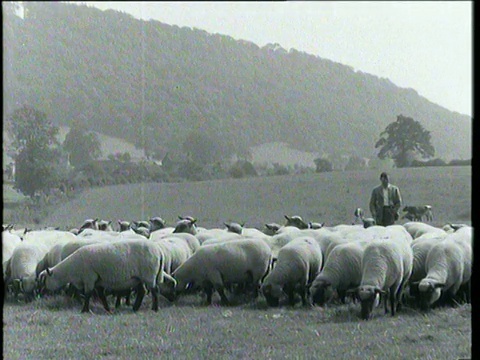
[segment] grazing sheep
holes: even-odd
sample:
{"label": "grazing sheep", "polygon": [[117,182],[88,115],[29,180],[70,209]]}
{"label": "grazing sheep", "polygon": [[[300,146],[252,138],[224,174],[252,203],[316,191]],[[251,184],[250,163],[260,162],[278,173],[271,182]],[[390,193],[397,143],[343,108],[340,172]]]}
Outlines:
{"label": "grazing sheep", "polygon": [[6,282],[6,276],[5,278],[6,272],[7,262],[11,257],[15,248],[22,242],[20,236],[14,234],[8,230],[4,230],[2,233],[2,255],[3,277]]}
{"label": "grazing sheep", "polygon": [[308,229],[308,223],[304,222],[302,218],[300,216],[296,215],[292,216],[284,215],[284,216],[286,219],[287,220],[284,226],[292,226],[296,227],[300,229]]}
{"label": "grazing sheep", "polygon": [[423,221],[424,216],[426,221],[433,221],[432,205],[423,205],[421,206],[405,206],[402,211],[407,213],[405,214],[404,214],[402,218],[407,218],[412,221]]}
{"label": "grazing sheep", "polygon": [[247,283],[253,287],[255,298],[258,294],[258,288],[261,280],[267,272],[270,267],[271,261],[271,251],[269,246],[263,241],[256,239],[250,239],[246,238],[207,246],[202,246],[185,262],[171,274],[178,283],[174,290],[171,286],[161,287],[162,293],[171,294],[173,290],[177,295],[180,294],[188,288],[203,288],[207,296],[207,305],[211,305],[213,292],[215,289],[220,295],[222,304],[227,305],[230,303],[224,292],[225,287],[232,284],[243,284]]}
{"label": "grazing sheep", "polygon": [[37,265],[43,258],[49,249],[45,244],[39,243],[37,244],[29,242],[23,242],[15,248],[6,270],[6,277],[12,282],[15,299],[20,293],[24,293],[24,300],[27,302],[33,300],[35,285],[36,273],[35,273]]}
{"label": "grazing sheep", "polygon": [[356,241],[337,245],[330,253],[327,257],[323,268],[314,280],[310,288],[310,292],[313,304],[322,306],[331,301],[336,291],[342,303],[345,303],[345,298],[348,291],[357,288],[360,284],[362,276],[362,270],[361,263],[364,250],[370,241]]}
{"label": "grazing sheep", "polygon": [[137,296],[132,310],[137,311],[141,305],[145,292],[143,285],[151,292],[153,300],[152,310],[158,311],[158,284],[163,283],[165,279],[176,283],[170,276],[163,271],[163,254],[158,246],[146,240],[121,240],[110,243],[101,243],[84,246],[80,248],[54,267],[43,271],[39,277],[39,281],[46,290],[54,291],[70,283],[76,288],[82,290],[85,296],[82,312],[90,312],[89,302],[92,292],[96,289],[106,311],[110,312],[104,290],[117,291],[123,291],[131,289],[137,289]]}
{"label": "grazing sheep", "polygon": [[398,307],[405,287],[411,274],[412,268],[413,256],[411,247],[409,243],[395,237],[371,241],[365,248],[362,260],[362,278],[357,293],[361,303],[361,317],[366,320],[371,317],[374,305],[378,300],[380,293],[385,295],[385,313],[387,313],[387,295],[390,301],[391,313],[393,317]]}
{"label": "grazing sheep", "polygon": [[61,255],[63,248],[65,244],[61,243],[53,246],[37,264],[35,272],[37,278],[41,271],[42,271],[49,267],[53,267],[54,266],[62,260]]}
{"label": "grazing sheep", "polygon": [[442,229],[422,222],[408,222],[402,225],[409,232],[413,239],[415,239],[427,233],[431,233],[440,234],[438,235],[446,234],[445,230]]}
{"label": "grazing sheep", "polygon": [[301,236],[291,241],[279,250],[277,260],[273,269],[265,278],[261,288],[262,292],[270,306],[278,306],[283,291],[288,297],[288,301],[291,306],[295,306],[295,293],[299,293],[303,305],[307,305],[308,292],[308,288],[320,270],[322,263],[322,253],[319,245],[312,237],[306,236]]}
{"label": "grazing sheep", "polygon": [[443,302],[451,304],[464,280],[464,269],[465,263],[464,258],[466,255],[464,250],[458,242],[452,239],[447,238],[432,247],[428,253],[425,265],[425,269],[427,274],[418,284],[418,288],[420,296],[420,304],[422,309],[427,310],[442,297]]}

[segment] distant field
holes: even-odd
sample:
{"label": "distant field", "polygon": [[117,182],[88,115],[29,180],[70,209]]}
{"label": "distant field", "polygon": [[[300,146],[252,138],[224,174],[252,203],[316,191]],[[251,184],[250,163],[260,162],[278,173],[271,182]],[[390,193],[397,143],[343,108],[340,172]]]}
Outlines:
{"label": "distant field", "polygon": [[[382,307],[375,309],[373,320],[365,321],[359,319],[360,304],[331,304],[323,308],[286,307],[268,308],[262,296],[252,302],[233,301],[234,306],[221,307],[218,294],[214,294],[213,305],[205,307],[201,295],[186,295],[173,304],[162,298],[158,314],[150,310],[151,300],[148,295],[138,313],[124,306],[109,316],[97,301],[92,304],[92,314],[80,314],[81,305],[70,299],[59,297],[37,300],[30,304],[16,303],[10,298],[3,303],[3,354],[5,359],[121,359],[144,358],[175,359],[449,359],[472,358],[472,305],[435,309],[425,314],[405,306],[395,317],[384,314]],[[379,183],[379,171],[337,172],[320,174],[171,184],[152,184],[117,186],[88,190],[69,203],[57,207],[42,225],[77,225],[87,218],[98,217],[105,219],[146,219],[152,216],[161,216],[172,225],[180,214],[197,216],[200,226],[221,226],[224,221],[245,221],[248,226],[262,227],[265,222],[284,223],[284,214],[298,214],[308,221],[325,222],[329,225],[352,222],[354,209],[359,206],[367,208],[371,189]],[[390,171],[392,182],[400,187],[406,204],[431,204],[434,210],[434,225],[441,226],[448,222],[471,223],[471,167],[395,169]]]}
{"label": "distant field", "polygon": [[[284,215],[300,215],[307,221],[324,222],[328,225],[352,222],[354,209],[359,206],[365,208],[369,216],[368,204],[372,188],[379,184],[379,170],[353,171],[243,179],[235,179],[189,183],[155,183],[112,186],[87,190],[70,202],[56,207],[42,224],[48,226],[73,226],[81,224],[85,219],[97,217],[110,220],[137,220],[157,216],[164,218],[172,226],[180,215],[191,215],[197,217],[199,225],[207,227],[223,226],[224,221],[246,222],[246,226],[261,228],[267,222],[284,223]],[[471,223],[472,188],[471,177],[471,166],[461,167],[441,167],[394,169],[389,170],[392,183],[398,185],[401,191],[405,205],[431,204],[433,208],[434,218],[433,225],[442,226],[449,222]]]}

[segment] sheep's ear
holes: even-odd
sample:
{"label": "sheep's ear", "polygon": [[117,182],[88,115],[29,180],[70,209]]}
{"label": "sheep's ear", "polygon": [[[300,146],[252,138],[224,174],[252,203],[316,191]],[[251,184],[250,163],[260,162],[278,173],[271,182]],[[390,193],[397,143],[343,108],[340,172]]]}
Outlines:
{"label": "sheep's ear", "polygon": [[243,223],[240,223],[241,227],[244,227],[245,226],[245,222],[241,222]]}
{"label": "sheep's ear", "polygon": [[272,230],[274,228],[268,224],[265,224],[265,227],[268,229]]}
{"label": "sheep's ear", "polygon": [[182,216],[178,215],[178,219],[180,220],[184,220],[184,218]]}
{"label": "sheep's ear", "polygon": [[53,273],[51,269],[47,267],[46,272],[49,276],[52,276]]}
{"label": "sheep's ear", "polygon": [[230,229],[230,225],[228,223],[224,222],[223,224],[229,229]]}
{"label": "sheep's ear", "polygon": [[194,217],[191,221],[192,225],[196,223],[197,219],[195,218]]}
{"label": "sheep's ear", "polygon": [[285,218],[290,221],[291,219],[288,215],[284,215]]}

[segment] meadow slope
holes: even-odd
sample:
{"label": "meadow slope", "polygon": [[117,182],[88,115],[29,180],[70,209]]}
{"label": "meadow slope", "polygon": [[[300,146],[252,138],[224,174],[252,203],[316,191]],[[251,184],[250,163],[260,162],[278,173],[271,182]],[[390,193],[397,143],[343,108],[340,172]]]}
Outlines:
{"label": "meadow slope", "polygon": [[[368,205],[371,189],[379,184],[379,170],[367,170],[241,179],[234,179],[185,183],[153,183],[111,186],[86,190],[70,202],[55,207],[41,225],[48,226],[79,226],[85,219],[97,217],[108,220],[137,220],[157,216],[164,218],[169,225],[175,224],[178,215],[191,215],[197,217],[199,225],[207,227],[223,226],[224,221],[246,222],[246,226],[261,228],[267,222],[284,223],[284,215],[300,215],[307,221],[324,222],[328,225],[352,222],[354,209],[359,206],[365,208],[369,217]],[[433,208],[434,218],[432,224],[441,226],[449,222],[471,223],[472,189],[472,169],[469,165],[461,167],[441,167],[390,169],[391,182],[400,188],[403,198],[404,205],[430,204]]]}

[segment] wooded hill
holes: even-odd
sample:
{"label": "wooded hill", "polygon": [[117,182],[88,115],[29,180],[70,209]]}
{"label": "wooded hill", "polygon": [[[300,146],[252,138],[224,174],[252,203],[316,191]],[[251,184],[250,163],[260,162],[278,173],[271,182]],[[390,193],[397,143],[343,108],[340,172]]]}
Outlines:
{"label": "wooded hill", "polygon": [[286,142],[296,149],[334,156],[354,154],[375,159],[378,149],[373,148],[381,132],[401,114],[413,118],[432,134],[432,143],[436,150],[435,156],[447,160],[472,158],[472,117],[450,111],[422,97],[413,89],[400,88],[387,79],[356,71],[351,67],[293,49],[286,50],[275,44],[260,47],[250,42],[197,29],[167,25],[157,21],[138,20],[127,14],[111,10],[103,11],[91,7],[53,2],[25,3],[25,18],[4,16],[4,116],[24,104],[40,109],[57,125],[71,126],[73,120],[83,120],[91,129],[136,143],[148,141],[165,149],[180,148],[186,137],[195,131],[207,132],[218,145],[220,158],[268,142]]}

